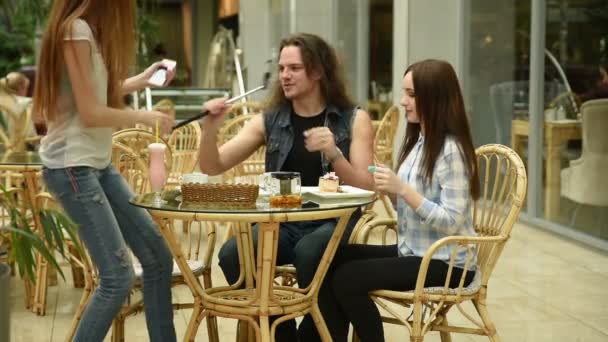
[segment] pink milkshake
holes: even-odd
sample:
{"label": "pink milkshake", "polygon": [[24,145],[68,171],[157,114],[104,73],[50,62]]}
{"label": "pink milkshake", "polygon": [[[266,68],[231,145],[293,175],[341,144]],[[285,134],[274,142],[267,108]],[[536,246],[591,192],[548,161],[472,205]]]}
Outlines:
{"label": "pink milkshake", "polygon": [[150,167],[149,170],[149,178],[151,189],[155,194],[154,201],[159,204],[163,202],[160,195],[163,188],[167,179],[167,175],[164,160],[166,145],[161,143],[153,143],[148,146],[149,152]]}

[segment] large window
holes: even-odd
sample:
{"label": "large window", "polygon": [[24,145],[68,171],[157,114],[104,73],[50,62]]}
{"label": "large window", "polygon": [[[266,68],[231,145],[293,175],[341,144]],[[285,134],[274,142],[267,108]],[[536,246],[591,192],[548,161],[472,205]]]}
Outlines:
{"label": "large window", "polygon": [[545,73],[548,77],[548,81],[558,85],[555,93],[547,94],[545,99],[549,104],[545,111],[545,145],[543,159],[543,216],[548,220],[606,240],[608,236],[608,182],[602,173],[608,166],[608,143],[606,131],[608,127],[608,78],[606,72],[608,53],[606,46],[608,35],[608,9],[604,0],[553,0],[546,3],[546,56]]}
{"label": "large window", "polygon": [[[544,87],[541,101],[543,110],[529,110],[530,76],[540,71],[530,70],[531,22],[532,14],[531,1],[494,2],[471,0],[468,20],[466,24],[469,37],[467,50],[469,71],[467,104],[471,118],[476,145],[496,142],[513,147],[528,165],[528,173],[539,172],[539,182],[532,176],[527,200],[534,201],[538,209],[528,214],[547,223],[571,228],[580,233],[606,240],[608,236],[608,183],[600,174],[608,165],[608,134],[600,133],[608,128],[608,116],[592,114],[601,111],[608,115],[608,99],[585,103],[595,98],[608,97],[608,77],[605,73],[608,55],[608,8],[602,0],[547,0],[544,15],[545,46],[538,46],[538,53],[544,56],[545,69],[540,72]],[[528,148],[530,141],[537,141],[543,148],[535,163],[530,163],[531,154]],[[541,119],[540,129],[533,129],[530,118]]]}

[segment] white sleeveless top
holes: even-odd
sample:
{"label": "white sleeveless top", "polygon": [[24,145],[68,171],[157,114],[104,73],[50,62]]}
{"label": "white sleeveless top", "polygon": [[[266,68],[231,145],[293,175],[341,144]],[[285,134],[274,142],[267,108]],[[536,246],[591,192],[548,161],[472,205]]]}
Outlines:
{"label": "white sleeveless top", "polygon": [[[107,167],[111,161],[112,135],[113,131],[112,127],[107,127],[86,128],[82,123],[79,115],[66,68],[64,67],[60,84],[61,88],[58,103],[58,115],[48,126],[48,133],[41,141],[41,146],[39,151],[43,164],[47,167],[52,169],[79,166],[88,166],[99,169]],[[94,85],[95,95],[100,104],[107,105],[107,91],[108,83],[107,70],[97,46],[90,26],[83,19],[76,19],[73,23],[71,30],[63,40],[87,40],[91,47],[91,62],[92,68],[91,75]]]}

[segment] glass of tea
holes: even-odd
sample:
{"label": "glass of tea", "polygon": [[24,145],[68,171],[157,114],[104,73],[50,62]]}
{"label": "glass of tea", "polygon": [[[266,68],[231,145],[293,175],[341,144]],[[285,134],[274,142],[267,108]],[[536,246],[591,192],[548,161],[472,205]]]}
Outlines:
{"label": "glass of tea", "polygon": [[302,202],[301,191],[301,180],[299,172],[268,172],[261,175],[259,183],[262,190],[266,191],[269,195],[269,203],[271,208],[299,208]]}

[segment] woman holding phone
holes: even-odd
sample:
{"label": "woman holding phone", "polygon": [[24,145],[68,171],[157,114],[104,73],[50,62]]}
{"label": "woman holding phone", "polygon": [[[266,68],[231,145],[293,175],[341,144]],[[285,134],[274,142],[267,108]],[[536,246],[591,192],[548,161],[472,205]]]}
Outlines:
{"label": "woman holding phone", "polygon": [[[135,276],[127,246],[131,249],[142,265],[143,296],[148,333],[151,341],[176,341],[171,293],[172,254],[147,211],[128,204],[133,194],[119,173],[111,164],[112,135],[114,127],[129,127],[139,123],[154,126],[158,123],[162,132],[169,132],[174,120],[160,111],[125,110],[122,101],[124,95],[147,86],[152,75],[163,63],[157,62],[138,75],[128,78],[127,74],[134,60],[134,0],[58,0],[53,2],[47,27],[43,38],[34,98],[34,111],[44,117],[48,127],[48,133],[41,141],[40,155],[44,165],[43,176],[49,190],[62,205],[69,216],[79,227],[79,234],[99,272],[99,285],[94,291],[77,328],[74,341],[102,341],[130,292]],[[174,76],[174,71],[168,71],[167,82]]]}

